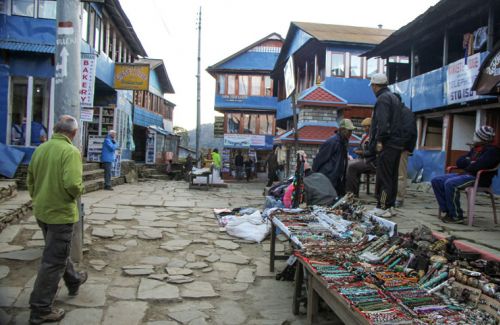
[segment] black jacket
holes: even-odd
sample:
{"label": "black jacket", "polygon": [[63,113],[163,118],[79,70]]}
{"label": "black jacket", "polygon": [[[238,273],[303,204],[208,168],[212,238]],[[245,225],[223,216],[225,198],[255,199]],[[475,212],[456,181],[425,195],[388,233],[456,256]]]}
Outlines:
{"label": "black jacket", "polygon": [[345,193],[345,178],[347,166],[347,154],[348,140],[343,140],[339,134],[337,134],[330,138],[324,143],[321,146],[318,153],[313,162],[312,170],[323,174],[329,179],[339,196],[343,196]]}
{"label": "black jacket", "polygon": [[235,166],[243,166],[244,164],[244,159],[242,155],[237,155],[235,158]]}
{"label": "black jacket", "polygon": [[402,106],[400,100],[386,87],[379,90],[376,94],[377,98],[372,117],[372,124],[370,130],[370,138],[369,151],[374,155],[377,142],[381,142],[384,147],[391,147],[397,149],[403,150],[406,142],[402,134]]}
{"label": "black jacket", "polygon": [[[500,163],[500,148],[490,144],[487,144],[480,147],[476,147],[471,149],[466,155],[460,157],[457,161],[457,167],[464,170],[471,175],[475,177],[479,170],[486,169],[491,169],[497,167]],[[484,187],[490,186],[493,178],[498,172],[489,172],[481,175],[479,186]]]}

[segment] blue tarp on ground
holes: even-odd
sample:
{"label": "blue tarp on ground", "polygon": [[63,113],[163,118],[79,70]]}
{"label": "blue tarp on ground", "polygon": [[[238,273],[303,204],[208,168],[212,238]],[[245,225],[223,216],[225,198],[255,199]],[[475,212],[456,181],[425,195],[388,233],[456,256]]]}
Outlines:
{"label": "blue tarp on ground", "polygon": [[24,152],[8,146],[0,142],[0,175],[2,175],[9,178],[13,178],[17,169],[19,165],[22,161],[25,154]]}

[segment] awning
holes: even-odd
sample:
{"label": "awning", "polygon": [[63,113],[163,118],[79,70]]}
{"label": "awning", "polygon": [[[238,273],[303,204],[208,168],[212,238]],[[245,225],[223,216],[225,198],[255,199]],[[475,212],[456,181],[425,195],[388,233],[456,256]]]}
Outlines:
{"label": "awning", "polygon": [[478,95],[500,95],[500,42],[496,47],[484,60],[480,68],[479,73],[472,87],[472,89],[476,91]]}
{"label": "awning", "polygon": [[6,40],[0,40],[0,49],[15,51],[42,53],[51,54],[55,53],[55,45],[34,44],[34,43],[19,42]]}

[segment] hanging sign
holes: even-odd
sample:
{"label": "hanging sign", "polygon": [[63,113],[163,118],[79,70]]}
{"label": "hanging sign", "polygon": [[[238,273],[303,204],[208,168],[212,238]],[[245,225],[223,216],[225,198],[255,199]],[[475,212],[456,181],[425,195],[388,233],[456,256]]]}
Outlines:
{"label": "hanging sign", "polygon": [[467,57],[467,63],[464,58],[448,65],[447,76],[447,98],[448,104],[459,103],[473,100],[479,98],[475,91],[472,90],[473,84],[479,72],[480,63],[480,53]]}
{"label": "hanging sign", "polygon": [[149,80],[150,68],[149,64],[118,64],[118,62],[115,66],[114,87],[115,89],[136,90],[149,90]]}
{"label": "hanging sign", "polygon": [[295,89],[295,81],[294,70],[293,57],[290,57],[286,64],[284,68],[284,76],[285,82],[286,96],[287,98],[292,94]]}
{"label": "hanging sign", "polygon": [[215,116],[214,127],[214,138],[223,138],[224,136],[224,116]]}
{"label": "hanging sign", "polygon": [[95,84],[96,64],[95,55],[91,54],[81,53],[81,73],[80,96],[80,101],[81,107],[93,107],[95,88]]}
{"label": "hanging sign", "polygon": [[156,150],[156,132],[150,130],[148,133],[146,145],[146,151],[145,164],[146,164],[150,165],[155,164]]}
{"label": "hanging sign", "polygon": [[93,122],[93,116],[94,110],[92,109],[81,109],[81,113],[80,120],[83,122]]}

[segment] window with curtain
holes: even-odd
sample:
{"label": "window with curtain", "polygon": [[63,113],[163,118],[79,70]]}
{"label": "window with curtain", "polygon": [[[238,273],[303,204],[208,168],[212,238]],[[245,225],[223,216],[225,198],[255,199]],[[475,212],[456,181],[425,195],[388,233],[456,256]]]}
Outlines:
{"label": "window with curtain", "polygon": [[12,0],[12,14],[15,15],[21,16],[34,17],[34,9],[35,7],[34,0]]}
{"label": "window with curtain", "polygon": [[52,19],[56,19],[56,12],[57,4],[56,0],[38,0],[38,16],[39,18]]}
{"label": "window with curtain", "polygon": [[356,55],[351,55],[350,58],[350,77],[361,77],[362,75],[362,57],[360,57]]}
{"label": "window with curtain", "polygon": [[367,77],[371,77],[374,74],[378,72],[378,59],[376,58],[371,58],[367,60]]}
{"label": "window with curtain", "polygon": [[225,76],[223,75],[219,75],[218,78],[218,94],[223,95],[225,94]]}
{"label": "window with curtain", "polygon": [[86,42],[88,42],[88,34],[89,14],[89,8],[88,4],[83,4],[82,7],[82,23],[81,27],[82,39]]}
{"label": "window with curtain", "polygon": [[274,134],[273,129],[274,116],[272,115],[264,114],[266,115],[260,115],[259,118],[260,126],[259,130],[259,134],[268,135],[272,135]]}
{"label": "window with curtain", "polygon": [[255,114],[244,114],[244,128],[243,133],[248,134],[256,134],[256,125],[257,115]]}
{"label": "window with curtain", "polygon": [[227,94],[230,95],[235,95],[236,93],[236,79],[234,75],[229,75],[227,76],[228,82],[228,87]]}
{"label": "window with curtain", "polygon": [[96,15],[95,18],[95,23],[94,42],[94,49],[99,53],[101,49],[101,32],[102,28],[101,19],[100,17]]}
{"label": "window with curtain", "polygon": [[266,76],[265,79],[265,96],[272,96],[272,81],[270,77],[271,76]]}
{"label": "window with curtain", "polygon": [[251,95],[254,96],[261,96],[261,83],[262,79],[261,76],[252,76],[251,79]]}
{"label": "window with curtain", "polygon": [[239,132],[241,120],[241,114],[239,113],[228,113],[227,116],[227,133],[238,134]]}
{"label": "window with curtain", "polygon": [[331,74],[332,76],[343,77],[345,76],[345,65],[344,54],[342,53],[332,53],[331,58]]}
{"label": "window with curtain", "polygon": [[239,77],[238,75],[238,94],[243,96],[247,96],[248,94],[248,80],[249,80],[248,76],[244,76],[240,75]]}

